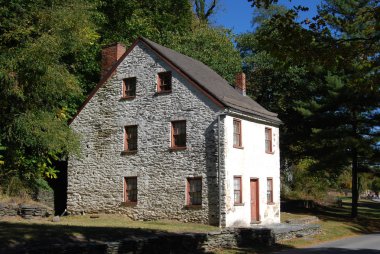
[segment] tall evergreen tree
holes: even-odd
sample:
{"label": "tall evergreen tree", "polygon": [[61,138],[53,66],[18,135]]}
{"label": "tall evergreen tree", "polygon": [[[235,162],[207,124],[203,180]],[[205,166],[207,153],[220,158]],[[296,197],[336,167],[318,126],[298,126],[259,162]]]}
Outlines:
{"label": "tall evergreen tree", "polygon": [[[247,59],[253,59],[255,74],[268,85],[269,91],[259,87],[260,94],[267,97],[268,101],[274,103],[269,107],[283,109],[282,119],[285,123],[283,131],[294,138],[284,140],[283,145],[289,147],[286,156],[303,157],[312,157],[316,161],[315,168],[323,170],[333,177],[338,176],[341,169],[351,163],[352,175],[352,192],[353,196],[352,217],[357,217],[358,187],[358,171],[377,170],[379,158],[379,107],[380,96],[379,91],[379,1],[371,0],[351,1],[324,1],[314,20],[306,20],[300,23],[296,22],[297,10],[290,10],[286,13],[274,15],[267,21],[252,35],[243,36],[240,45]],[[270,69],[275,70],[273,75],[268,74]],[[269,60],[267,65],[262,59]],[[300,122],[295,124],[294,119]]]}

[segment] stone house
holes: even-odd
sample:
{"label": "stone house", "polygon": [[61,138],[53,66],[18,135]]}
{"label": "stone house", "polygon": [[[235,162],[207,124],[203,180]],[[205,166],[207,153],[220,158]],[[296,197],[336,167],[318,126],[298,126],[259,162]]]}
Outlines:
{"label": "stone house", "polygon": [[102,78],[70,123],[71,128],[80,136],[82,153],[79,157],[70,156],[68,164],[67,210],[72,213],[121,213],[137,220],[171,219],[189,222],[197,222],[225,227],[236,226],[248,226],[252,223],[270,224],[280,222],[279,126],[281,122],[275,113],[269,112],[245,94],[246,90],[244,74],[238,74],[235,89],[214,71],[202,63],[144,38],[138,38],[127,51],[122,44],[114,44],[102,49]]}

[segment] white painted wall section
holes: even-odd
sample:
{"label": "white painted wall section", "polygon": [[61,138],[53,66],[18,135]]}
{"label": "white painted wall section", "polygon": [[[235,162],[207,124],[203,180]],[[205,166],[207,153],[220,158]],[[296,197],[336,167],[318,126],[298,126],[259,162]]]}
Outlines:
{"label": "white painted wall section", "polygon": [[[251,215],[250,178],[257,178],[259,182],[259,223],[262,224],[280,223],[280,162],[279,139],[279,131],[278,127],[264,124],[260,122],[227,115],[225,119],[225,161],[226,177],[225,186],[227,194],[226,197],[226,227],[243,226],[249,226],[251,223]],[[242,149],[233,147],[233,119],[241,119],[242,143]],[[234,176],[242,176],[242,204],[238,205],[234,204],[234,184],[233,182]],[[273,153],[266,153],[265,148],[265,128],[272,128],[272,149]],[[273,178],[273,203],[268,204],[267,199],[267,178]]]}

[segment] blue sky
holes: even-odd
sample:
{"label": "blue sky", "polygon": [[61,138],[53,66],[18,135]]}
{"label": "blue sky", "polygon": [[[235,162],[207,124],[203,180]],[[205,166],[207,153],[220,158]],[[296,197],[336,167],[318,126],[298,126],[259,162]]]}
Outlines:
{"label": "blue sky", "polygon": [[[217,25],[221,25],[227,28],[232,29],[234,33],[238,34],[246,32],[251,30],[251,21],[253,10],[250,3],[246,0],[220,0],[218,8],[215,15],[211,20],[212,24]],[[315,16],[317,8],[316,6],[320,4],[321,0],[291,0],[293,1],[285,0],[279,0],[279,4],[285,5],[289,8],[300,5],[304,6],[309,7],[309,11],[302,14],[300,18],[312,17]]]}

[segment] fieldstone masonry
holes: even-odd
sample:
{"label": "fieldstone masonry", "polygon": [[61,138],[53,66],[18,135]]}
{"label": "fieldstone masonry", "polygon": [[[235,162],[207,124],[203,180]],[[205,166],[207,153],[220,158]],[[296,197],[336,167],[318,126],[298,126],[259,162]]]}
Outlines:
{"label": "fieldstone masonry", "polygon": [[47,217],[51,215],[53,211],[49,208],[40,205],[32,204],[23,204],[4,202],[0,202],[0,218],[4,216],[6,217],[9,216],[18,216],[18,215],[26,219],[31,219],[37,217]]}
{"label": "fieldstone masonry", "polygon": [[[221,109],[196,88],[164,62],[140,41],[117,68],[114,75],[101,87],[71,124],[71,128],[80,135],[82,152],[81,157],[70,157],[68,164],[68,193],[67,207],[69,212],[74,213],[88,212],[123,213],[136,220],[172,219],[210,224],[219,224],[219,204],[217,147],[218,125],[217,116]],[[202,177],[202,206],[198,208],[186,207],[185,197],[186,177]],[[187,150],[170,151],[171,120],[186,120],[187,138]],[[138,152],[134,154],[123,154],[124,126],[138,125]],[[138,203],[131,207],[123,203],[124,177],[137,176],[138,194]],[[156,94],[156,73],[172,70],[172,93]],[[129,77],[137,77],[136,98],[130,100],[122,99],[122,80]]]}

